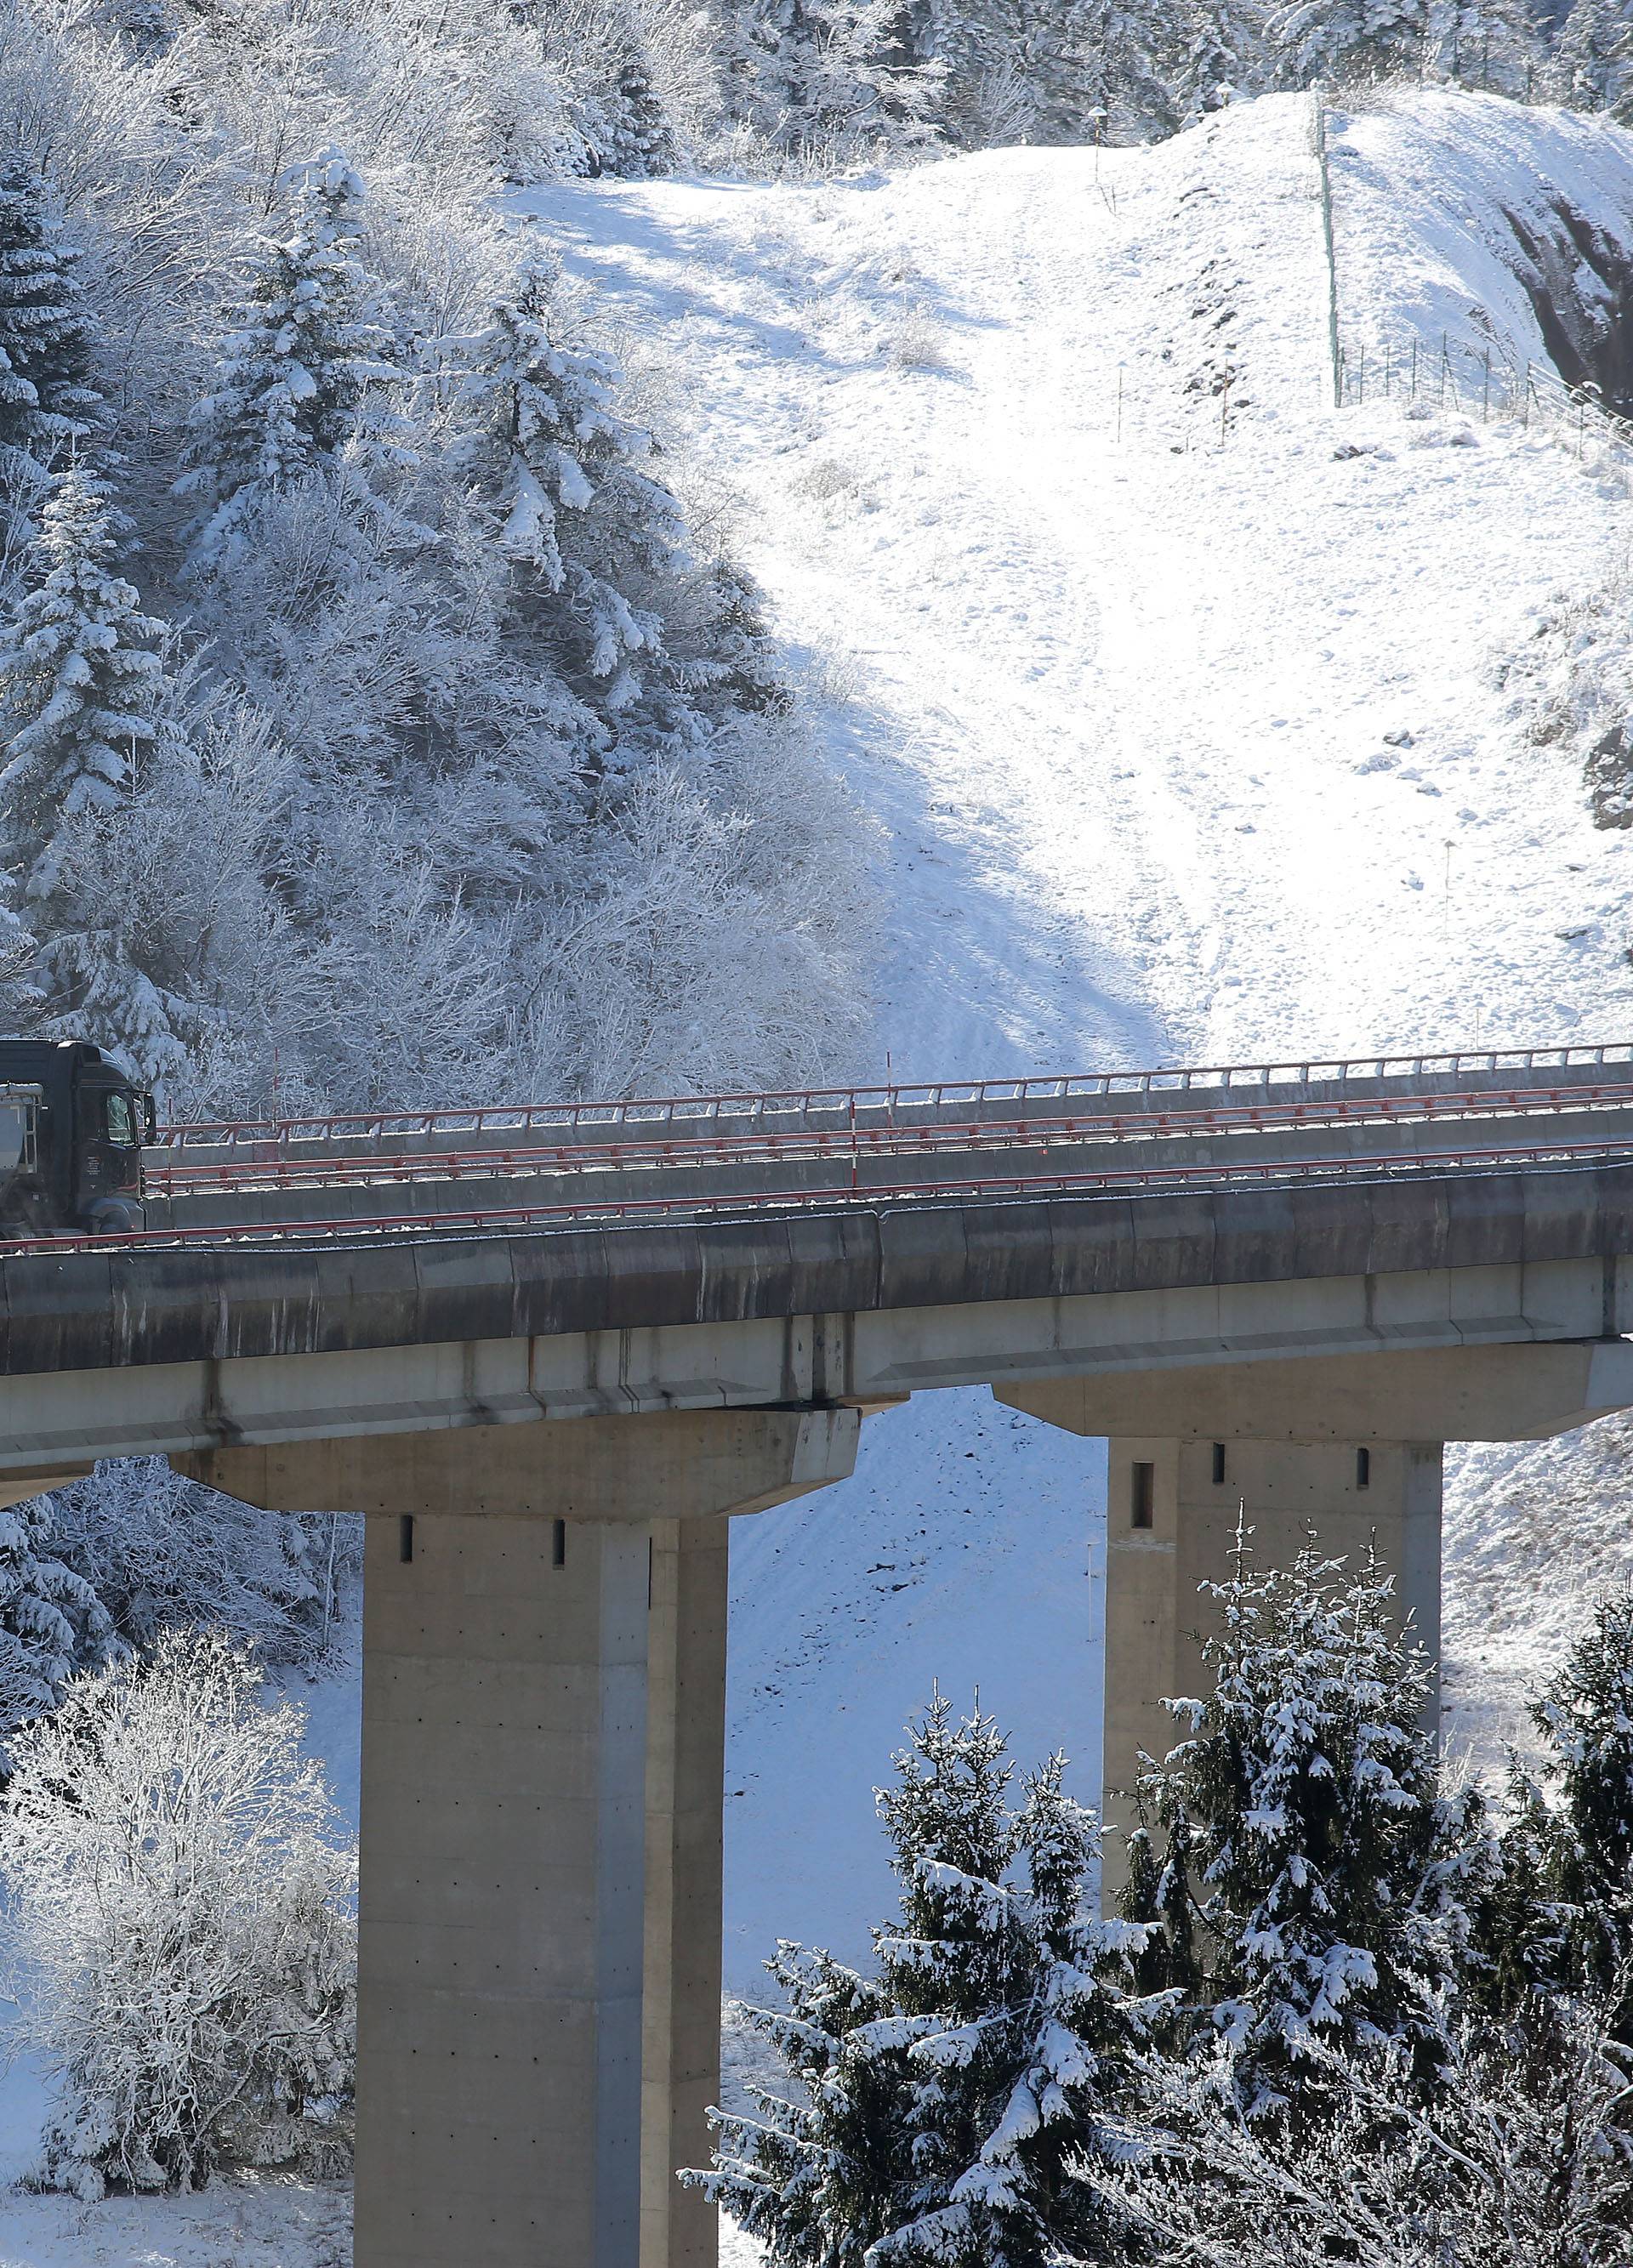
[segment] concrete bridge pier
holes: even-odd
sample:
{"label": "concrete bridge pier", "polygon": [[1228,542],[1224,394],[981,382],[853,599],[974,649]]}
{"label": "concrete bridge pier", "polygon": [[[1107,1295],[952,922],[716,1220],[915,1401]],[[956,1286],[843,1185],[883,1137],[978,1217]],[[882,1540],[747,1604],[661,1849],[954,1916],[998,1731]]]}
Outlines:
{"label": "concrete bridge pier", "polygon": [[[1238,1518],[1248,1529],[1253,1565],[1287,1567],[1308,1544],[1358,1568],[1371,1547],[1394,1577],[1400,1606],[1437,1664],[1440,1641],[1442,1444],[1448,1440],[1518,1440],[1550,1437],[1627,1405],[1633,1394],[1633,1344],[1609,1338],[1255,1359],[1106,1373],[994,1388],[1001,1400],[1067,1430],[1108,1438],[1103,1807],[1108,1822],[1128,1825],[1141,1752],[1160,1757],[1183,1732],[1162,1701],[1196,1694],[1205,1675],[1199,1644],[1217,1624],[1217,1612],[1198,1587],[1230,1575]],[[1105,1889],[1118,1888],[1121,1845],[1106,1842]]]}
{"label": "concrete bridge pier", "polygon": [[366,1513],[355,2268],[712,2268],[719,2246],[714,2210],[674,2181],[676,2166],[708,2162],[707,2105],[718,2099],[727,1514],[761,1510],[849,1474],[860,1416],[849,1410],[676,1412],[225,1449],[188,1460],[189,1472],[247,1500],[289,1511],[349,1509]]}

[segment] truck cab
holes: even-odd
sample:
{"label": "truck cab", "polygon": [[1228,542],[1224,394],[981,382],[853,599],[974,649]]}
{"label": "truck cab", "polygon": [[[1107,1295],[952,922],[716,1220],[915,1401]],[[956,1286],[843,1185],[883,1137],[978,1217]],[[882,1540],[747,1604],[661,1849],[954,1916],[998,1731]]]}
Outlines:
{"label": "truck cab", "polygon": [[153,1130],[152,1100],[90,1042],[0,1038],[0,1237],[30,1237],[67,1233],[118,1233],[143,1226],[143,1145]]}

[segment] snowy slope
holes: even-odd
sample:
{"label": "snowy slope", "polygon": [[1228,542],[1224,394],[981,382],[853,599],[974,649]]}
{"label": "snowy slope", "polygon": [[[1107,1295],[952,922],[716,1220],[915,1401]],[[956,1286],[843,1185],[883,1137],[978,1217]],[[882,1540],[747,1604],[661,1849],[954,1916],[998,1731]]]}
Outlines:
{"label": "snowy slope", "polygon": [[[535,202],[587,286],[611,298],[633,352],[685,353],[696,447],[745,497],[753,559],[786,630],[820,656],[850,778],[886,828],[896,954],[885,973],[877,1065],[913,1075],[1523,1042],[1633,1029],[1633,976],[1624,959],[1627,841],[1591,828],[1570,753],[1533,747],[1498,667],[1526,647],[1555,593],[1599,585],[1627,556],[1626,482],[1580,464],[1544,433],[1382,404],[1332,410],[1326,269],[1307,99],[1267,99],[1150,151],[1006,151],[816,188],[680,183],[565,188]],[[856,1483],[738,1531],[728,1977],[738,1988],[778,1931],[859,1948],[882,1883],[867,1804],[906,1703],[973,1674],[1025,1749],[1063,1742],[1094,1783],[1092,1624],[1060,1607],[1082,1541],[1032,1508],[1094,1485],[1082,1446],[999,1423],[981,1395],[942,1395],[874,1425]],[[1576,209],[1633,242],[1633,142],[1618,131],[1476,98],[1430,96],[1330,124],[1341,309],[1383,338],[1482,316],[1525,358],[1542,356],[1504,217],[1558,175]],[[1451,1677],[1482,1725],[1492,1712],[1473,1655]],[[1459,1540],[1481,1535],[1453,1484],[1453,1629]],[[961,1469],[972,1511],[926,1518]],[[889,1590],[905,1535],[931,1562]],[[1041,1608],[1011,1603],[1032,1554]]]}
{"label": "snowy slope", "polygon": [[[1633,973],[1624,959],[1629,838],[1591,829],[1571,750],[1530,742],[1523,702],[1498,679],[1561,594],[1595,589],[1625,565],[1633,526],[1623,479],[1538,433],[1378,403],[1332,410],[1325,263],[1306,99],[1267,98],[1151,151],[1007,151],[825,186],[595,182],[528,199],[653,385],[679,360],[668,416],[685,418],[700,479],[738,492],[750,555],[787,636],[805,644],[846,771],[883,828],[893,947],[882,977],[876,1065],[908,1076],[1610,1036],[1633,1031]],[[741,1527],[735,1540],[727,1975],[742,1990],[774,1934],[811,1934],[858,1952],[885,1891],[868,1792],[934,1676],[961,1699],[975,1682],[1027,1753],[1060,1742],[1095,1786],[1101,1453],[964,1394],[928,1395],[868,1424],[854,1482]],[[1430,337],[1474,310],[1522,356],[1541,351],[1501,219],[1564,178],[1576,210],[1633,242],[1633,142],[1621,133],[1476,98],[1426,95],[1333,124],[1340,302],[1347,330]],[[1622,1551],[1624,1433],[1603,1427],[1580,1445],[1466,1455],[1449,1504],[1451,1690],[1477,1733],[1504,1722],[1518,1665],[1556,1652],[1576,1593]],[[99,2257],[53,2234],[61,2200],[0,2205],[0,2268]],[[177,2221],[144,2257],[260,2264]],[[325,1705],[329,1748],[352,1741],[344,1698]],[[325,2257],[290,2223],[285,2268]]]}

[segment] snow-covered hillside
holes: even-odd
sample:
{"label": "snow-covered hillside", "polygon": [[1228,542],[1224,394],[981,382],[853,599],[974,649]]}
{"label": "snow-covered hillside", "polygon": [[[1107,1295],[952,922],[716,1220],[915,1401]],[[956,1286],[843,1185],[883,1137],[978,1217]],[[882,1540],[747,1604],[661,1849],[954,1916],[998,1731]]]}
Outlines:
{"label": "snow-covered hillside", "polygon": [[[1573,751],[1531,741],[1525,696],[1501,681],[1563,594],[1597,588],[1624,566],[1633,520],[1622,473],[1576,457],[1547,431],[1378,401],[1333,410],[1326,261],[1308,99],[1270,97],[1150,151],[1009,151],[812,188],[676,182],[565,188],[530,201],[587,286],[611,296],[634,355],[684,353],[695,445],[740,490],[780,626],[821,661],[851,782],[886,828],[892,938],[876,1059],[905,1076],[1554,1041],[1633,1028],[1626,931],[1628,839],[1590,826]],[[855,1483],[737,1532],[728,1978],[741,1990],[778,1932],[857,1949],[885,1887],[867,1797],[907,1708],[940,1676],[957,1692],[974,1677],[1025,1749],[1064,1743],[1094,1786],[1096,1635],[1083,1553],[1100,1487],[1093,1453],[970,1395],[933,1395],[871,1425]],[[1540,229],[1554,184],[1610,240],[1633,244],[1633,141],[1615,129],[1474,97],[1424,94],[1328,123],[1341,317],[1347,337],[1477,344],[1494,330],[1520,364],[1547,350],[1513,267],[1515,210]],[[1480,1457],[1452,1487],[1453,1692],[1487,1726],[1493,1699],[1481,1509],[1494,1461]],[[1502,1487],[1523,1523],[1532,1488],[1581,1451],[1507,1456]],[[1459,1620],[1459,1568],[1476,1587]]]}
{"label": "snow-covered hillside", "polygon": [[[1624,474],[1549,437],[1449,409],[1332,408],[1326,262],[1307,99],[1272,97],[1149,151],[1008,151],[833,183],[593,182],[526,199],[653,379],[670,366],[706,487],[729,482],[782,632],[806,646],[852,787],[882,826],[891,950],[883,975],[876,1067],[908,1077],[1608,1037],[1633,1031],[1627,836],[1592,830],[1572,747],[1533,740],[1530,681],[1503,679],[1567,600],[1625,571],[1633,523]],[[1092,1794],[1097,1749],[1100,1452],[964,1394],[928,1395],[868,1424],[855,1481],[742,1527],[735,1536],[727,1978],[742,1991],[779,1933],[859,1952],[887,1889],[867,1791],[935,1676],[960,1700],[974,1683],[1026,1753],[1064,1744]],[[1520,362],[1546,352],[1529,301],[1511,282],[1511,210],[1531,210],[1553,181],[1605,238],[1633,247],[1633,138],[1480,97],[1425,94],[1329,124],[1341,322],[1381,342],[1489,321]],[[1518,1566],[1531,1623],[1624,1553],[1622,1433],[1607,1428],[1578,1445],[1464,1456],[1450,1491],[1452,1694],[1485,1734],[1510,1707]],[[63,2250],[59,2200],[0,2204],[0,2262],[256,2259],[177,2220],[125,2250]],[[294,2268],[328,2257],[292,2226],[276,2258]],[[1562,1505],[1576,1543],[1557,1565]]]}

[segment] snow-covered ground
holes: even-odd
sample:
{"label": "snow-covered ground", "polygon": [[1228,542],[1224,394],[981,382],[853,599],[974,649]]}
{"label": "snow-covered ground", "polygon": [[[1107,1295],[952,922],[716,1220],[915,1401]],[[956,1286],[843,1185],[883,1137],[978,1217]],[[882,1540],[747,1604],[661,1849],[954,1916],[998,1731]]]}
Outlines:
{"label": "snow-covered ground", "polygon": [[[1008,151],[824,186],[603,182],[550,189],[528,202],[643,366],[680,365],[671,400],[707,477],[738,492],[748,552],[787,636],[807,649],[854,793],[883,827],[890,929],[876,1064],[908,1077],[1613,1037],[1633,1031],[1633,973],[1625,958],[1629,837],[1592,831],[1570,748],[1531,740],[1526,692],[1501,681],[1555,605],[1624,571],[1633,526],[1624,476],[1540,432],[1387,402],[1332,409],[1326,266],[1306,99],[1269,98],[1150,151]],[[775,1934],[809,1935],[856,1953],[887,1892],[868,1791],[935,1677],[960,1700],[975,1683],[1027,1754],[1063,1744],[1094,1793],[1102,1454],[971,1394],[943,1394],[869,1422],[855,1481],[742,1527],[735,1545],[727,1977],[742,1991]],[[1506,277],[1503,213],[1564,180],[1578,212],[1633,244],[1633,141],[1617,130],[1474,98],[1422,95],[1330,126],[1342,320],[1430,341],[1480,308],[1520,359],[1542,357],[1527,302]],[[1625,1433],[1603,1428],[1573,1446],[1467,1454],[1454,1465],[1449,1513],[1451,1690],[1466,1727],[1487,1738],[1511,1712],[1515,1673],[1550,1658],[1578,1594],[1624,1552]],[[0,2268],[107,2261],[309,2268],[336,2256],[336,2199],[259,2189],[161,2207],[0,2202]],[[336,1688],[314,1733],[355,1777],[355,1703]]]}

